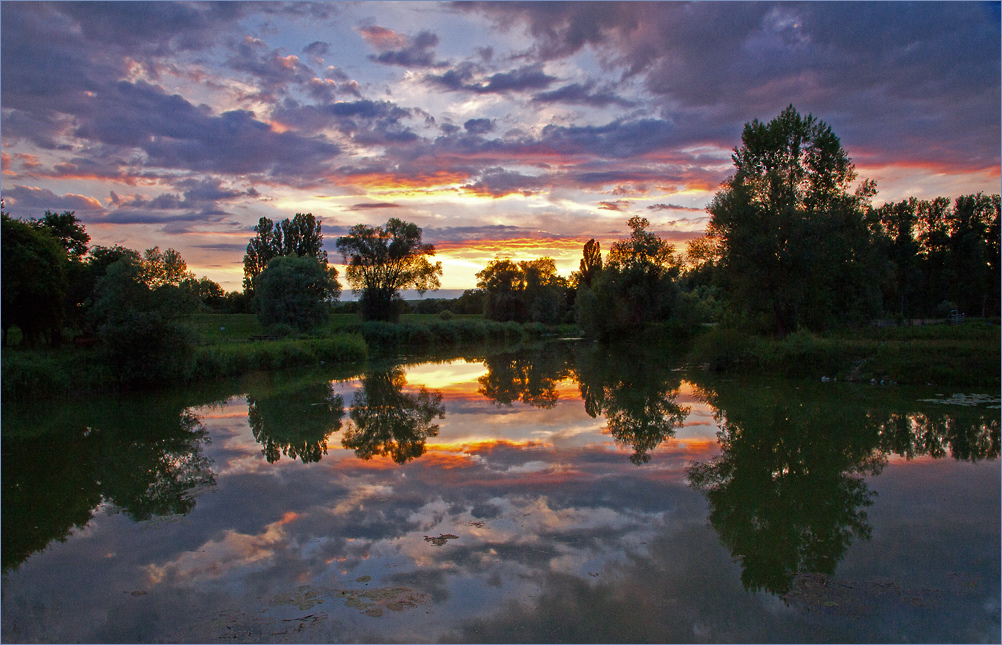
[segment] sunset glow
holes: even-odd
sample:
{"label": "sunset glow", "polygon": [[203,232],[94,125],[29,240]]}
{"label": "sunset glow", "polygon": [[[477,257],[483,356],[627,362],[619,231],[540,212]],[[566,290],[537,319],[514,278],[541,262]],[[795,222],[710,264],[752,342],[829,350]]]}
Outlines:
{"label": "sunset glow", "polygon": [[564,277],[577,268],[583,242],[595,237],[605,250],[626,232],[632,215],[647,216],[654,231],[681,247],[707,226],[705,208],[732,168],[730,156],[747,121],[773,119],[787,104],[829,122],[864,177],[878,181],[876,202],[999,191],[999,8],[997,3],[859,3],[849,10],[838,3],[437,3],[433,2],[285,3],[12,3],[2,5],[2,171],[4,206],[16,218],[40,217],[45,211],[74,210],[96,244],[178,249],[192,270],[231,290],[241,288],[243,253],[260,216],[280,220],[307,211],[321,219],[330,259],[339,262],[333,242],[355,223],[375,225],[394,217],[417,223],[443,263],[442,287],[472,289],[476,272],[497,255],[520,260],[550,255]]}

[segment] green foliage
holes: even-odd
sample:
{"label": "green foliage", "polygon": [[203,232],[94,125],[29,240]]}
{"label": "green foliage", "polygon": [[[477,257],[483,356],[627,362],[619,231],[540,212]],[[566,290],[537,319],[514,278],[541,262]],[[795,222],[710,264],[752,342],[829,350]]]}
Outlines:
{"label": "green foliage", "polygon": [[[1000,310],[998,283],[999,279],[1000,196],[979,194],[958,197],[952,204],[949,198],[941,197],[929,201],[912,199],[886,204],[867,213],[867,222],[875,237],[876,244],[889,269],[888,279],[881,284],[885,313],[896,313],[900,319],[933,316],[946,317],[952,308],[971,316],[998,315]],[[952,303],[952,307],[942,310],[941,303]]]}
{"label": "green foliage", "polygon": [[35,345],[44,335],[52,345],[61,341],[61,329],[64,313],[64,300],[68,289],[66,251],[46,227],[36,228],[27,223],[16,220],[3,213],[0,237],[2,264],[2,318],[3,340],[6,346],[8,331],[13,324],[20,328],[26,345]]}
{"label": "green foliage", "polygon": [[156,289],[163,286],[179,286],[183,281],[195,279],[194,274],[188,271],[186,263],[180,253],[170,247],[161,253],[159,246],[155,246],[145,251],[142,264],[142,279],[150,289]]}
{"label": "green foliage", "polygon": [[201,302],[204,308],[218,310],[224,306],[224,300],[226,295],[223,289],[219,284],[204,276],[200,279],[196,279],[192,276],[183,280],[180,284],[181,288],[191,294]]}
{"label": "green foliage", "polygon": [[435,255],[434,245],[421,243],[422,229],[415,224],[392,218],[382,227],[371,227],[360,224],[353,226],[348,235],[338,238],[336,244],[346,263],[346,279],[356,294],[361,294],[359,303],[363,317],[368,320],[397,321],[400,313],[395,303],[400,301],[399,290],[413,288],[423,295],[426,291],[439,289],[442,270],[441,261],[431,265],[426,256]]}
{"label": "green foliage", "polygon": [[313,257],[326,269],[328,265],[327,254],[323,247],[322,223],[310,213],[297,213],[291,220],[287,218],[276,225],[272,220],[262,217],[254,228],[255,236],[249,241],[244,259],[244,294],[252,295],[255,289],[255,280],[265,269],[271,260],[277,257],[293,255]]}
{"label": "green foliage", "polygon": [[848,192],[856,176],[854,167],[829,126],[809,115],[805,119],[791,106],[768,125],[755,120],[745,126],[741,145],[733,154],[736,171],[709,205],[711,216],[708,233],[721,253],[718,271],[732,305],[750,325],[763,320],[767,330],[784,335],[803,326],[816,330],[865,321],[878,308],[883,265],[872,249],[862,210],[875,192],[874,184],[865,180],[855,193]]}
{"label": "green foliage", "polygon": [[336,280],[336,272],[322,266],[313,256],[280,256],[271,260],[266,268],[257,278],[256,298],[259,321],[266,330],[279,325],[288,325],[304,333],[324,322],[329,314],[331,304],[340,297],[340,286]]}
{"label": "green foliage", "polygon": [[557,274],[554,259],[547,257],[534,260],[515,262],[509,258],[495,258],[483,270],[477,273],[478,287],[485,295],[484,313],[487,318],[498,321],[537,322],[547,324],[556,324],[563,320],[565,312],[565,295],[569,287],[567,281]]}
{"label": "green foliage", "polygon": [[90,237],[86,232],[84,227],[75,216],[74,212],[66,211],[58,214],[47,210],[42,220],[31,220],[31,225],[37,229],[46,230],[62,245],[71,261],[78,261],[87,253]]}
{"label": "green foliage", "polygon": [[351,362],[364,360],[368,355],[368,346],[362,336],[356,333],[342,333],[323,338],[293,339],[216,344],[200,347],[195,350],[195,363],[193,377],[200,380],[234,376],[257,370],[271,370],[330,362]]}
{"label": "green foliage", "polygon": [[724,371],[740,365],[749,359],[753,339],[735,329],[725,328],[714,328],[713,330],[696,337],[690,350],[689,355],[690,362],[700,365],[706,365],[711,371]]}
{"label": "green foliage", "polygon": [[194,333],[177,319],[179,315],[193,306],[191,296],[175,286],[162,286],[153,291],[144,281],[144,267],[129,257],[124,257],[109,266],[105,274],[98,283],[95,303],[91,316],[102,344],[102,360],[112,368],[117,381],[123,384],[153,385],[186,380],[191,375],[193,367]]}
{"label": "green foliage", "polygon": [[587,335],[607,339],[635,332],[646,325],[668,320],[675,314],[679,290],[677,282],[681,267],[681,259],[675,254],[673,246],[648,230],[649,221],[641,217],[632,217],[628,223],[632,230],[631,236],[613,244],[605,266],[592,281],[591,287],[579,288],[575,301],[577,310],[576,319]]}

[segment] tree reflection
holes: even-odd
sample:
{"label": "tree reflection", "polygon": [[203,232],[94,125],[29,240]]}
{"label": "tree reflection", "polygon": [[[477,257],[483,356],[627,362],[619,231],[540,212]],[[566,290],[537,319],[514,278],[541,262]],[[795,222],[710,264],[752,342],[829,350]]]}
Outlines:
{"label": "tree reflection", "polygon": [[767,388],[733,384],[699,388],[704,398],[715,410],[721,429],[718,435],[722,453],[718,458],[688,468],[690,483],[704,492],[710,505],[710,522],[742,567],[742,582],[748,590],[763,590],[782,595],[788,592],[796,573],[831,574],[855,538],[869,539],[871,531],[866,512],[874,496],[863,477],[880,473],[889,455],[944,457],[949,453],[961,460],[999,457],[999,420],[985,411],[954,414],[915,411],[916,401],[867,400],[859,391],[824,391],[775,381]]}
{"label": "tree reflection", "polygon": [[417,392],[403,392],[406,382],[403,369],[397,367],[387,370],[369,372],[361,378],[361,388],[354,396],[349,415],[350,420],[341,442],[345,448],[353,449],[359,458],[367,460],[377,455],[390,457],[400,465],[423,455],[427,438],[436,436],[440,426],[432,423],[435,418],[445,418],[442,393],[429,391],[422,386]]}
{"label": "tree reflection", "polygon": [[262,452],[270,464],[278,461],[282,455],[308,463],[318,462],[327,453],[329,436],[340,429],[345,412],[343,398],[334,392],[332,382],[324,380],[320,382],[299,383],[267,393],[260,392],[248,394],[248,418],[254,437],[262,446]]}
{"label": "tree reflection", "polygon": [[30,555],[45,548],[53,540],[65,540],[74,528],[85,527],[102,501],[108,501],[137,522],[161,515],[186,514],[195,507],[195,489],[216,483],[210,460],[201,452],[209,437],[200,419],[176,397],[148,396],[134,400],[108,398],[68,403],[48,402],[46,406],[4,414],[2,512],[2,558],[4,571],[17,566]]}
{"label": "tree reflection", "polygon": [[554,407],[558,399],[556,385],[570,374],[568,363],[570,356],[560,345],[539,349],[531,354],[510,352],[493,355],[484,359],[488,372],[478,379],[480,386],[477,392],[501,406],[511,406],[516,400],[537,408],[549,409]]}
{"label": "tree reflection", "polygon": [[592,347],[578,351],[574,375],[579,385],[586,412],[595,419],[600,414],[605,414],[610,432],[618,444],[632,447],[634,451],[629,460],[639,465],[650,462],[652,450],[675,435],[675,429],[683,423],[691,408],[680,406],[676,401],[682,381],[665,361],[638,354],[616,352],[613,357]]}

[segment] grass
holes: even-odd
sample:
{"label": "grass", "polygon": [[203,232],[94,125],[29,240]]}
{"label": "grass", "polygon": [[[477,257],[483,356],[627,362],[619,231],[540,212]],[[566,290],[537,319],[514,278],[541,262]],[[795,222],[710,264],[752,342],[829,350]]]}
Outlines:
{"label": "grass", "polygon": [[[408,314],[398,323],[362,321],[357,314],[334,315],[327,323],[310,334],[274,339],[264,337],[265,332],[254,314],[194,314],[185,318],[197,338],[193,363],[187,377],[169,382],[179,385],[235,376],[254,371],[271,371],[297,366],[361,362],[372,352],[381,356],[426,355],[461,347],[509,345],[557,334],[569,335],[570,329],[490,321],[476,315],[456,315],[446,321],[436,314]],[[2,355],[2,396],[20,399],[127,388],[102,361],[100,348],[79,349],[69,344],[59,348],[8,348]]]}
{"label": "grass", "polygon": [[798,378],[825,377],[852,380],[963,386],[998,386],[1000,382],[1000,327],[976,319],[957,326],[947,325],[856,330],[824,335],[801,331],[781,339],[748,336],[732,329],[715,329],[696,338],[688,355],[690,365],[704,366],[713,371],[752,373]]}

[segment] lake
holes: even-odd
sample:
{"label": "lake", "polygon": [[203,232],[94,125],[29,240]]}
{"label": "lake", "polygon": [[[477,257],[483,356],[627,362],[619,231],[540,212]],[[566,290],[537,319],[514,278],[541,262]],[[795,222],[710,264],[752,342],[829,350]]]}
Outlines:
{"label": "lake", "polygon": [[670,351],[566,341],[510,352],[491,350],[435,361],[375,362],[354,372],[335,367],[257,376],[189,391],[82,399],[25,406],[4,405],[2,447],[2,641],[7,642],[910,642],[1000,642],[1000,416],[998,392],[721,377],[685,371]]}

